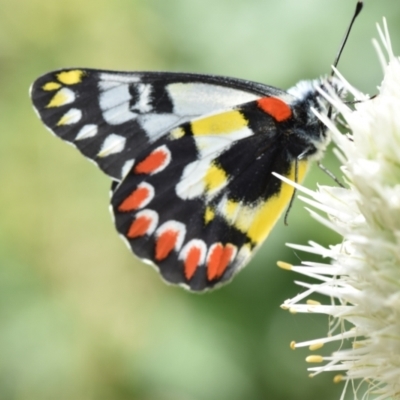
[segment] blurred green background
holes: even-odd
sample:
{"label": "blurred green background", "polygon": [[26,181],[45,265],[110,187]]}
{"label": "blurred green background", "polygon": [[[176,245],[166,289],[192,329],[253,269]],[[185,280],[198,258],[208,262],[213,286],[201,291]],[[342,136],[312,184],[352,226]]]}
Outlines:
{"label": "blurred green background", "polygon": [[[193,295],[179,288],[166,286],[153,270],[135,259],[116,235],[108,210],[109,180],[73,149],[50,135],[35,116],[28,97],[28,87],[36,77],[50,70],[65,67],[85,67],[126,70],[160,70],[185,71],[236,76],[287,88],[301,79],[309,79],[328,73],[353,10],[355,1],[280,0],[0,0],[0,170],[2,182],[0,199],[0,399],[149,400],[338,399],[343,386],[333,384],[331,374],[308,379],[305,360],[308,350],[291,351],[288,343],[326,335],[328,319],[307,315],[292,315],[279,309],[279,304],[299,291],[292,281],[300,277],[276,268],[277,259],[295,263],[311,257],[284,247],[286,242],[303,243],[313,239],[326,246],[340,239],[311,220],[300,201],[295,201],[288,228],[280,221],[267,241],[247,268],[228,287],[203,295]],[[375,25],[384,15],[388,18],[394,49],[400,54],[400,2],[392,0],[368,1],[356,24],[339,67],[348,79],[361,90],[374,94],[382,74],[370,40],[377,35]],[[333,183],[315,167],[304,184],[314,189],[317,183]],[[328,153],[323,163],[339,175],[337,161]]]}

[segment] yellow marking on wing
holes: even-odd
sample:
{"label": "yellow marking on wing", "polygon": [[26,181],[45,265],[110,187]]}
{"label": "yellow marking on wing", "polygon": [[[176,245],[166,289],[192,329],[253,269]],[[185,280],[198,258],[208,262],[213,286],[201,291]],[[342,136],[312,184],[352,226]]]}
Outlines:
{"label": "yellow marking on wing", "polygon": [[84,71],[80,70],[71,70],[69,71],[64,71],[57,74],[57,79],[62,83],[66,85],[73,85],[81,82],[84,75]]}
{"label": "yellow marking on wing", "polygon": [[207,190],[212,193],[213,192],[219,189],[224,186],[225,183],[226,185],[227,179],[227,175],[225,171],[221,168],[216,165],[217,164],[212,163],[208,169],[204,177],[204,182]]}
{"label": "yellow marking on wing", "polygon": [[[293,187],[285,183],[282,183],[280,193],[268,199],[253,211],[252,216],[252,221],[246,233],[253,243],[260,244],[268,235],[284,209],[290,200],[290,199],[293,194]],[[300,183],[304,178],[307,171],[308,163],[307,161],[300,161],[298,164],[298,182]],[[286,177],[294,181],[294,169],[295,164],[293,162],[290,173]]]}
{"label": "yellow marking on wing", "polygon": [[178,139],[182,138],[185,134],[185,131],[181,128],[180,127],[173,129],[170,133],[170,139],[175,140],[173,139]]}
{"label": "yellow marking on wing", "polygon": [[235,221],[236,218],[239,210],[240,210],[240,203],[237,202],[233,200],[227,200],[224,211],[226,217],[228,221]]}
{"label": "yellow marking on wing", "polygon": [[66,115],[65,115],[58,121],[57,126],[60,126],[67,125],[72,118],[72,116]]}
{"label": "yellow marking on wing", "polygon": [[53,91],[59,89],[61,86],[62,85],[56,82],[48,82],[42,86],[42,89],[46,91]]}
{"label": "yellow marking on wing", "polygon": [[204,215],[205,224],[207,224],[213,220],[215,216],[215,212],[208,206],[207,205]]}
{"label": "yellow marking on wing", "polygon": [[243,114],[238,111],[233,110],[207,117],[192,122],[191,125],[192,131],[194,135],[208,135],[229,133],[243,128],[247,126],[248,121],[244,118]]}
{"label": "yellow marking on wing", "polygon": [[57,107],[64,105],[68,101],[68,97],[66,95],[63,91],[60,91],[55,94],[46,107],[48,108]]}
{"label": "yellow marking on wing", "polygon": [[248,230],[249,230],[259,209],[259,206],[250,206],[242,205],[238,211],[238,212],[234,221],[234,226],[238,229],[244,233],[248,234]]}

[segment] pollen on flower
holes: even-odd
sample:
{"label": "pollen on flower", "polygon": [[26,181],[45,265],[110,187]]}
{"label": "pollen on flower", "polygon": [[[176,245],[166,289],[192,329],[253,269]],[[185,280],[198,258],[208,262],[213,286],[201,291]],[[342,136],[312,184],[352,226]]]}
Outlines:
{"label": "pollen on flower", "polygon": [[307,299],[306,303],[309,305],[313,305],[318,306],[322,304],[318,301],[310,299]]}
{"label": "pollen on flower", "polygon": [[344,376],[340,374],[339,374],[335,376],[333,380],[334,383],[339,383],[343,381],[344,380]]}
{"label": "pollen on flower", "polygon": [[319,349],[323,347],[324,345],[324,343],[320,342],[321,343],[316,343],[312,345],[309,346],[309,350],[312,351],[314,351]]}
{"label": "pollen on flower", "polygon": [[278,261],[277,264],[278,267],[285,270],[292,270],[292,267],[294,267],[290,264],[282,261]]}
{"label": "pollen on flower", "polygon": [[324,361],[324,358],[322,356],[318,355],[312,355],[307,357],[306,358],[306,362],[311,363],[320,363]]}
{"label": "pollen on flower", "polygon": [[[328,342],[337,342],[339,350],[330,355],[311,355],[306,358],[307,363],[322,364],[308,368],[311,377],[323,372],[342,372],[333,378],[334,383],[345,382],[344,388],[353,387],[355,398],[371,398],[373,394],[375,400],[400,400],[400,189],[400,59],[393,54],[385,19],[382,28],[377,27],[386,57],[378,44],[374,43],[384,71],[384,78],[379,90],[379,94],[373,98],[363,94],[353,87],[337,72],[338,77],[357,102],[352,110],[331,89],[321,93],[342,116],[351,131],[344,136],[326,116],[317,114],[331,131],[333,141],[337,148],[336,153],[343,165],[342,170],[349,188],[321,186],[314,192],[292,182],[296,189],[308,196],[299,198],[318,211],[310,210],[311,215],[324,226],[338,233],[342,238],[340,243],[326,248],[314,242],[305,245],[288,245],[294,249],[330,258],[330,262],[302,262],[300,266],[279,262],[278,266],[314,279],[314,283],[296,282],[305,290],[286,301],[280,307],[292,313],[319,313],[329,316],[329,330],[326,336],[302,342],[291,341],[290,348],[308,347],[311,352],[321,348]],[[326,296],[327,301],[322,303],[309,298],[317,294]]]}

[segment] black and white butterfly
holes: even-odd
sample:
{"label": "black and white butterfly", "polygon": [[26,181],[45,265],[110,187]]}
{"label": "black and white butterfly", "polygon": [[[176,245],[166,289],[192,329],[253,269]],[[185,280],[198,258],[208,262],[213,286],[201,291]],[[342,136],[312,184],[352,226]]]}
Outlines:
{"label": "black and white butterfly", "polygon": [[273,171],[299,182],[303,179],[310,161],[321,157],[329,141],[327,129],[314,114],[313,109],[330,116],[330,108],[320,93],[320,88],[330,84],[339,93],[342,88],[332,77],[302,82],[286,91],[259,83],[219,76],[161,72],[120,72],[75,68],[50,72],[37,79],[31,89],[32,102],[41,120],[55,135],[72,144],[85,156],[96,163],[112,180],[111,206],[117,230],[138,258],[155,266],[166,281],[196,291],[212,288],[228,281],[244,266],[267,236],[293,194],[293,188],[272,175]]}

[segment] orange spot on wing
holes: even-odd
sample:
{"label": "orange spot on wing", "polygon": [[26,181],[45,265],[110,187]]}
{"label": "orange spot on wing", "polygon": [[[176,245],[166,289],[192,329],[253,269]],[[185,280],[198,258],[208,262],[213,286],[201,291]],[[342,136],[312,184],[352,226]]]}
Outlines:
{"label": "orange spot on wing", "polygon": [[144,216],[140,216],[133,221],[127,233],[127,237],[131,239],[145,235],[148,230],[150,226],[152,221],[151,218]]}
{"label": "orange spot on wing", "polygon": [[290,106],[283,101],[277,98],[273,97],[264,97],[257,101],[258,106],[266,113],[273,117],[276,121],[280,122],[285,120],[289,118],[292,114]]}
{"label": "orange spot on wing", "polygon": [[217,243],[214,247],[211,252],[208,259],[207,266],[207,277],[209,281],[219,278],[225,271],[232,259],[235,251],[235,246],[228,244],[224,247],[221,243]]}
{"label": "orange spot on wing", "polygon": [[229,244],[227,244],[224,249],[222,256],[220,260],[217,276],[220,277],[225,271],[232,259],[235,251],[235,247]]}
{"label": "orange spot on wing", "polygon": [[135,174],[150,174],[156,171],[163,166],[163,165],[167,160],[168,155],[165,150],[159,149],[154,151],[147,156],[144,160],[137,164],[134,170]]}
{"label": "orange spot on wing", "polygon": [[174,248],[176,244],[178,236],[178,232],[173,230],[166,230],[159,236],[156,242],[155,255],[155,260],[160,261],[166,258]]}
{"label": "orange spot on wing", "polygon": [[125,199],[120,205],[117,210],[121,212],[126,212],[138,209],[143,203],[150,195],[150,191],[148,188],[144,187],[139,187],[136,189],[127,197]]}
{"label": "orange spot on wing", "polygon": [[184,271],[186,279],[190,280],[194,274],[199,264],[201,256],[201,251],[198,247],[194,246],[189,250],[184,262]]}

